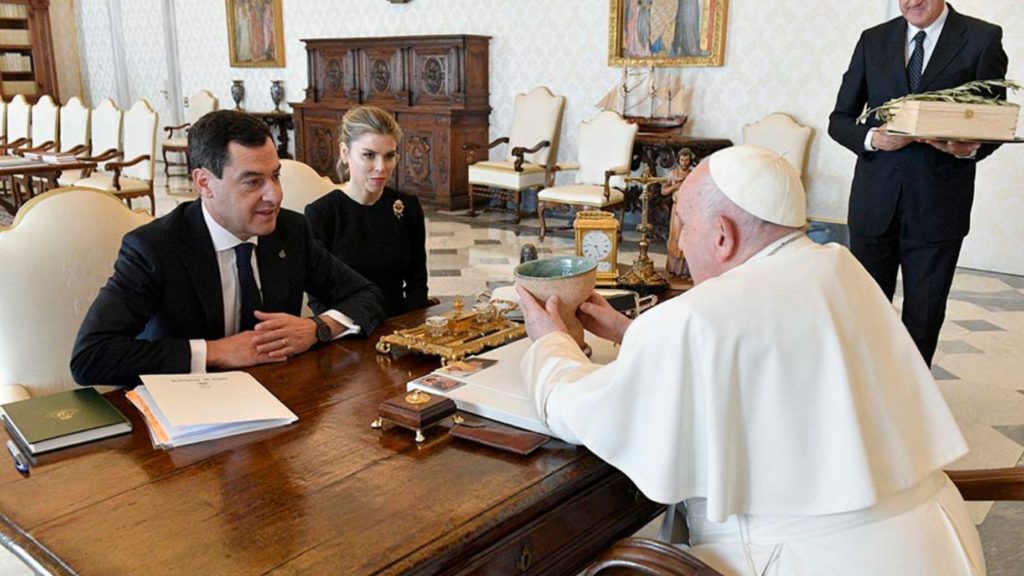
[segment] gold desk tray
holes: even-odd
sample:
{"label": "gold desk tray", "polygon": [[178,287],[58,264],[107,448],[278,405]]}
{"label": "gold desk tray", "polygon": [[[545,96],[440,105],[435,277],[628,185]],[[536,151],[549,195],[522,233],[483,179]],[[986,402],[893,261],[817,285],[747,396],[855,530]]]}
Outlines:
{"label": "gold desk tray", "polygon": [[429,355],[436,355],[441,357],[443,365],[460,360],[488,348],[495,347],[521,338],[526,335],[525,327],[505,318],[505,314],[515,309],[518,304],[511,302],[494,300],[490,311],[482,313],[484,320],[480,319],[478,310],[464,312],[462,298],[456,298],[451,311],[442,316],[447,319],[447,327],[442,334],[433,329],[426,323],[410,329],[397,330],[392,334],[381,337],[376,345],[376,350],[383,354],[389,354],[394,346]]}

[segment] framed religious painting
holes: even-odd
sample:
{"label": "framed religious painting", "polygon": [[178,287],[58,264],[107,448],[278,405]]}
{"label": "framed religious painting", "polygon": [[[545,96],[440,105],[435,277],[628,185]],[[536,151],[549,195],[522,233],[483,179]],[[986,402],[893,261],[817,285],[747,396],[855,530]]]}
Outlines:
{"label": "framed religious painting", "polygon": [[226,0],[230,61],[231,67],[285,67],[282,9],[282,0]]}
{"label": "framed religious painting", "polygon": [[727,7],[728,0],[610,0],[609,37],[609,66],[647,67],[722,66],[724,57]]}

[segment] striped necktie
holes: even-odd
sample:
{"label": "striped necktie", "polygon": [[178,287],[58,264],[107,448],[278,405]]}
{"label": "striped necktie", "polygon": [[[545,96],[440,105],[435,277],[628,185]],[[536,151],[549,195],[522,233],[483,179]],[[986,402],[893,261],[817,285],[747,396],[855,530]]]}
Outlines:
{"label": "striped necktie", "polygon": [[923,44],[926,36],[926,32],[922,30],[917,33],[913,39],[915,46],[907,65],[907,75],[909,87],[911,93],[917,93],[919,89],[923,72],[924,56],[924,48]]}

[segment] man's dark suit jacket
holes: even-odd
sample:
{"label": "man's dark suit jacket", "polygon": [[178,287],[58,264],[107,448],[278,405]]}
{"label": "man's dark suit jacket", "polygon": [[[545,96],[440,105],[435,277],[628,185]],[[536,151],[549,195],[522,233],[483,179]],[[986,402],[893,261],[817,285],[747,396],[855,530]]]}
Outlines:
{"label": "man's dark suit jacket", "polygon": [[[905,59],[907,24],[903,16],[862,32],[839,91],[835,108],[830,117],[829,133],[832,138],[858,155],[850,198],[848,218],[850,229],[869,236],[880,236],[889,226],[902,191],[904,222],[910,237],[920,241],[933,242],[961,239],[968,234],[974,190],[975,163],[993,152],[997,146],[984,144],[973,159],[958,159],[927,144],[915,143],[895,152],[866,152],[864,144],[869,128],[881,125],[874,117],[865,125],[856,125],[856,118],[864,111],[865,102],[870,109],[909,93]],[[1002,30],[998,26],[957,13],[950,7],[946,22],[922,77],[920,92],[956,87],[969,81],[1005,78],[1008,60],[1001,44]]]}
{"label": "man's dark suit jacket", "polygon": [[[203,217],[200,200],[181,205],[168,214],[125,235],[112,275],[83,320],[71,358],[71,370],[78,384],[138,385],[140,373],[189,373],[191,358],[189,339],[217,340],[224,337],[224,310],[219,268],[210,234]],[[377,287],[328,253],[313,237],[303,215],[281,209],[274,233],[260,238],[256,249],[264,311],[299,315],[304,292],[353,319],[367,336],[385,316],[383,296]]]}

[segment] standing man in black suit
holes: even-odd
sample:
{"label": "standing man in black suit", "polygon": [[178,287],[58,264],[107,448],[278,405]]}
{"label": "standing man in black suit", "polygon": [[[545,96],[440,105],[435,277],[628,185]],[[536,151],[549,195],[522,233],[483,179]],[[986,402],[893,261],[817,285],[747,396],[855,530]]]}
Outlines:
{"label": "standing man in black suit", "polygon": [[1005,78],[1008,61],[1001,44],[1002,30],[998,26],[958,13],[943,0],[898,0],[903,16],[863,32],[841,85],[829,127],[829,136],[858,155],[849,203],[848,216],[851,250],[892,300],[899,268],[903,268],[903,321],[929,366],[935,351],[962,242],[969,229],[977,162],[991,154],[998,146],[959,142],[914,139],[891,134],[874,117],[864,126],[855,122],[866,106],[872,109],[891,99],[915,93],[955,87],[970,81]]}
{"label": "standing man in black suit", "polygon": [[[255,117],[226,109],[206,115],[191,127],[188,138],[193,182],[201,200],[181,204],[173,212],[125,235],[112,275],[83,320],[73,352],[70,368],[78,384],[138,385],[140,374],[197,372],[237,368],[284,360],[315,345],[346,334],[370,334],[384,316],[384,298],[378,288],[331,255],[314,239],[303,215],[281,209],[280,163],[268,128]],[[304,291],[330,307],[311,318],[299,318]]]}

